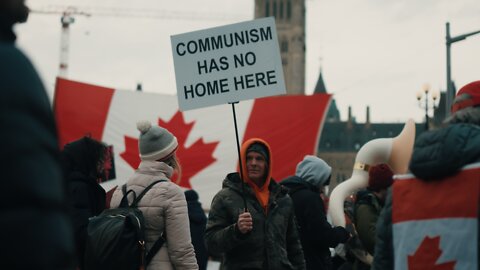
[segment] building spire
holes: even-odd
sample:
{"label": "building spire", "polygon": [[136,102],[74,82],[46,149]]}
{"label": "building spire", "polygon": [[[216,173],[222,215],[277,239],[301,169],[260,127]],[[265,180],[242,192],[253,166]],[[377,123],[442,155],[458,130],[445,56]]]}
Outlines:
{"label": "building spire", "polygon": [[322,69],[320,68],[319,76],[314,90],[314,94],[321,93],[327,93],[327,90],[324,82],[322,73]]}

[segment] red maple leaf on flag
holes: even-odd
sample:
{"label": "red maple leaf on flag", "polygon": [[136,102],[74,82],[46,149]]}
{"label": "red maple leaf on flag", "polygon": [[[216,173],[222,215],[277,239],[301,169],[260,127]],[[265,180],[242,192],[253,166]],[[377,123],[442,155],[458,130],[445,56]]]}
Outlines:
{"label": "red maple leaf on flag", "polygon": [[451,261],[439,264],[435,264],[441,255],[443,251],[439,248],[440,240],[440,236],[431,238],[429,237],[425,237],[413,255],[408,255],[408,270],[453,270],[456,263],[456,261]]}
{"label": "red maple leaf on flag", "polygon": [[[191,188],[190,179],[199,172],[217,160],[213,156],[213,152],[218,144],[219,142],[204,143],[203,139],[201,138],[197,140],[189,147],[185,147],[185,143],[194,125],[194,122],[189,123],[185,123],[183,115],[180,111],[177,111],[170,121],[166,122],[161,119],[158,120],[158,125],[170,131],[176,136],[178,143],[177,156],[182,167],[182,174],[181,179],[178,185],[187,188]],[[126,136],[124,136],[125,146],[126,151],[119,155],[134,169],[138,168],[140,161],[138,149],[138,139]],[[176,182],[176,176],[175,174],[173,181]]]}
{"label": "red maple leaf on flag", "polygon": [[124,136],[125,147],[125,151],[119,155],[134,169],[137,169],[139,165],[140,161],[139,155],[138,144],[138,139],[127,136]]}

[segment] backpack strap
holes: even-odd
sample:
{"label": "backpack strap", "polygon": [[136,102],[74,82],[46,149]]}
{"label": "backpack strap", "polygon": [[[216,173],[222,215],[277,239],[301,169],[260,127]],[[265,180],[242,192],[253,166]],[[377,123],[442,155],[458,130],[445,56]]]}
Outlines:
{"label": "backpack strap", "polygon": [[[156,184],[162,182],[166,182],[166,180],[164,179],[160,180],[158,180],[152,183],[143,190],[138,197],[134,198],[133,202],[130,205],[130,207],[137,207],[138,204],[145,194]],[[128,195],[128,192],[127,193]]]}
{"label": "backpack strap", "polygon": [[[153,257],[160,249],[166,241],[166,231],[164,230],[160,237],[157,240],[150,249],[147,254],[145,258],[145,266],[147,266],[153,258]],[[126,191],[126,183],[123,187],[122,185],[122,189],[124,196],[124,198],[122,198],[122,203],[130,191],[134,193],[134,200],[130,206],[131,207],[137,207],[138,204],[145,194],[156,184],[160,182],[165,182],[168,180],[162,179],[154,182],[148,186],[142,191],[138,197],[137,198],[135,192],[133,192],[133,190]],[[128,204],[128,199],[127,201],[127,206]]]}
{"label": "backpack strap", "polygon": [[120,203],[119,207],[124,208],[129,207],[128,199],[128,195],[129,193],[133,193],[134,199],[135,202],[136,198],[136,193],[132,190],[127,191],[126,189],[126,185],[125,183],[122,187],[122,192],[123,196]]}
{"label": "backpack strap", "polygon": [[161,248],[166,241],[166,230],[164,230],[162,234],[159,238],[153,245],[148,252],[145,258],[145,265],[148,265],[153,258],[154,256]]}

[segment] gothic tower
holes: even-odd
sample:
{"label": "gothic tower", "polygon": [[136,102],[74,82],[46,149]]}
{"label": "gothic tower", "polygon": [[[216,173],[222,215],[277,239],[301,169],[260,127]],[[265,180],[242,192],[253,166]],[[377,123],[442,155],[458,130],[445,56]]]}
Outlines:
{"label": "gothic tower", "polygon": [[306,51],[305,24],[305,0],[255,0],[255,18],[274,16],[275,18],[282,60],[286,88],[288,94],[305,94],[305,71],[306,59],[305,55]]}

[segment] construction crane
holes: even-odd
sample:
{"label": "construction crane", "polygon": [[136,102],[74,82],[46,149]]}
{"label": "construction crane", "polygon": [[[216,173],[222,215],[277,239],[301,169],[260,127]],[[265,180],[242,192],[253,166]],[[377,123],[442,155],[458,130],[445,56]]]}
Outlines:
{"label": "construction crane", "polygon": [[53,8],[39,9],[33,9],[29,12],[33,13],[46,14],[61,14],[61,24],[62,28],[60,44],[60,56],[59,73],[59,77],[64,77],[65,79],[68,75],[68,63],[69,53],[70,31],[70,25],[75,22],[75,15],[90,17],[92,14],[82,11],[81,11],[74,7],[68,6],[61,10]]}
{"label": "construction crane", "polygon": [[60,52],[59,77],[67,78],[68,74],[68,68],[70,33],[70,25],[75,22],[75,16],[84,16],[89,17],[93,15],[96,16],[123,17],[138,18],[180,20],[195,20],[193,21],[204,20],[231,21],[237,19],[243,19],[247,16],[238,14],[215,13],[203,14],[149,9],[131,9],[104,7],[90,7],[88,6],[80,7],[56,5],[50,5],[42,7],[32,7],[30,11],[32,13],[61,15],[61,23],[62,29],[60,43]]}

